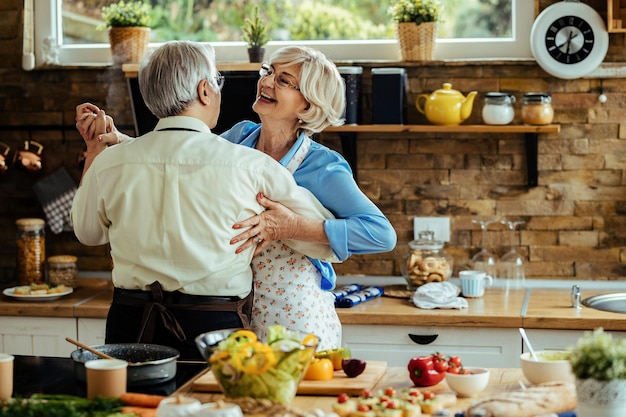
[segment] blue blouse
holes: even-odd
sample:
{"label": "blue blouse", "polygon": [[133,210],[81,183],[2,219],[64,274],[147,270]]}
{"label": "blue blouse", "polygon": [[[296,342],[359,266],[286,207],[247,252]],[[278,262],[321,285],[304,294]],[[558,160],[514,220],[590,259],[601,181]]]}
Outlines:
{"label": "blue blouse", "polygon": [[[353,254],[367,254],[391,251],[396,246],[397,237],[394,229],[389,221],[380,210],[360,189],[354,179],[351,168],[342,155],[312,140],[311,146],[304,160],[294,173],[294,180],[301,186],[312,192],[322,205],[332,212],[337,219],[324,220],[324,228],[331,247],[338,259],[343,261]],[[232,142],[255,148],[260,134],[261,124],[243,120],[230,129],[219,135]],[[289,162],[302,143],[305,134],[302,132],[295,144],[280,162],[284,166]],[[324,269],[333,269],[329,264],[315,260],[315,264],[324,276]],[[327,289],[335,288],[334,271],[328,283],[323,283],[322,288]]]}

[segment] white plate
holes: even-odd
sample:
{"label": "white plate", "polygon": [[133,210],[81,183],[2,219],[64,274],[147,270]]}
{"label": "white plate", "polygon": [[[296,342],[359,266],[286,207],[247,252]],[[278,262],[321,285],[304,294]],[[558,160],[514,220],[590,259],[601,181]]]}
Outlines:
{"label": "white plate", "polygon": [[3,294],[9,297],[20,300],[27,301],[50,301],[58,299],[73,292],[73,288],[68,287],[66,291],[59,293],[48,294],[28,295],[21,295],[13,293],[16,287],[8,288],[3,291]]}

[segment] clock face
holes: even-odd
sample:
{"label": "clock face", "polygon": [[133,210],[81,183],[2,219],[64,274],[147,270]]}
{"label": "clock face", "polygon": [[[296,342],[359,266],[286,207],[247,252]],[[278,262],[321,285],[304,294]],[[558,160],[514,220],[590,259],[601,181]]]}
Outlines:
{"label": "clock face", "polygon": [[595,39],[593,29],[586,20],[576,16],[565,16],[554,21],[549,27],[545,36],[545,45],[548,52],[552,58],[561,63],[566,64],[576,64],[586,59],[591,53],[593,49]]}
{"label": "clock face", "polygon": [[569,79],[582,77],[594,71],[603,61],[608,50],[609,37],[602,17],[590,6],[575,0],[565,0],[553,4],[544,9],[536,18],[531,29],[530,44],[533,56],[539,65],[548,73],[558,78]]}

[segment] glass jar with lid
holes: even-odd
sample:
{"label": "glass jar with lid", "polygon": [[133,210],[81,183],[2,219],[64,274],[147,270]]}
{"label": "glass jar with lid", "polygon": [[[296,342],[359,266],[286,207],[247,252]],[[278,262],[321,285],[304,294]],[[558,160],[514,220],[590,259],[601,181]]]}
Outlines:
{"label": "glass jar with lid", "polygon": [[19,285],[29,285],[32,283],[45,283],[45,220],[36,218],[23,218],[16,221],[17,230],[16,241],[16,276]]}
{"label": "glass jar with lid", "polygon": [[514,118],[514,109],[513,105],[515,102],[515,96],[506,93],[498,92],[490,92],[485,94],[484,101],[484,105],[482,109],[482,116],[484,124],[493,125],[506,125],[512,122]]}
{"label": "glass jar with lid", "polygon": [[78,270],[77,267],[77,257],[70,255],[56,255],[48,258],[48,282],[52,285],[64,285],[68,287],[75,288],[77,287]]}
{"label": "glass jar with lid", "polygon": [[402,272],[407,282],[407,290],[413,290],[422,285],[431,282],[439,282],[448,280],[452,276],[453,264],[451,256],[443,249],[444,243],[434,239],[434,231],[420,231],[418,234],[418,239],[409,242],[409,253],[404,258],[404,262],[401,263]]}
{"label": "glass jar with lid", "polygon": [[523,97],[523,103],[521,113],[523,123],[531,125],[547,125],[553,122],[554,113],[551,96],[546,93],[526,93]]}

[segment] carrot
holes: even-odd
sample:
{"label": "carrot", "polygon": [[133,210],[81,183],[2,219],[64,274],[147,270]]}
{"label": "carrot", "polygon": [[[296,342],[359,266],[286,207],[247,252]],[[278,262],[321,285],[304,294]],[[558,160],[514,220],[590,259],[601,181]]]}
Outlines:
{"label": "carrot", "polygon": [[140,393],[128,392],[121,395],[120,399],[124,405],[128,406],[132,406],[148,408],[157,408],[159,404],[162,400],[167,397],[159,395],[155,395]]}
{"label": "carrot", "polygon": [[141,417],[157,417],[157,409],[153,408],[133,406],[126,406],[122,408],[122,414],[132,414]]}

